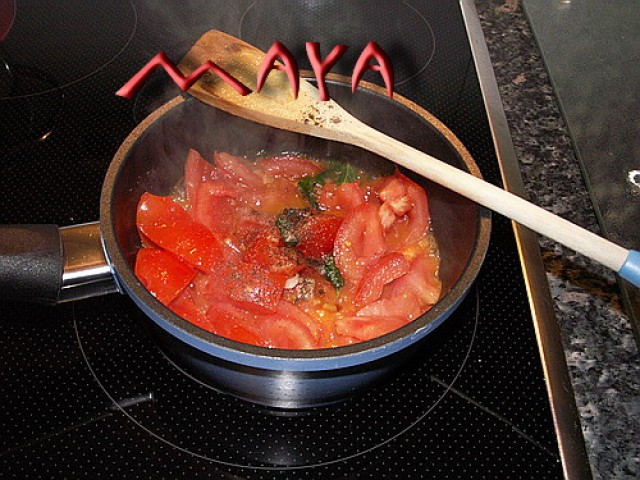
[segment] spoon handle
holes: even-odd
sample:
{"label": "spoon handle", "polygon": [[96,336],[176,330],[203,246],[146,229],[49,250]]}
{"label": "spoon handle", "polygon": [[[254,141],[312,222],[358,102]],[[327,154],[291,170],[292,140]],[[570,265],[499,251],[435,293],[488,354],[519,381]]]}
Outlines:
{"label": "spoon handle", "polygon": [[351,117],[349,117],[349,128],[334,131],[333,139],[353,144],[391,160],[492,210],[601,263],[635,285],[640,287],[640,252],[626,249],[519,197],[398,141]]}

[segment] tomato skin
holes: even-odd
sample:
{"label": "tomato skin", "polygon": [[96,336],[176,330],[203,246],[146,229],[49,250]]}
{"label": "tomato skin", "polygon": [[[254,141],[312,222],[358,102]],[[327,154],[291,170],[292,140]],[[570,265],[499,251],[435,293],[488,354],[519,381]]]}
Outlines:
{"label": "tomato skin", "polygon": [[395,316],[402,317],[408,320],[412,320],[420,316],[424,311],[421,307],[416,296],[412,293],[404,292],[394,297],[382,298],[369,304],[357,311],[356,316],[362,316],[366,317],[373,316]]}
{"label": "tomato skin", "polygon": [[215,165],[219,168],[232,184],[237,184],[243,187],[263,188],[264,184],[260,176],[253,172],[250,168],[249,162],[241,157],[237,157],[225,152],[216,152],[214,159]]}
{"label": "tomato skin", "polygon": [[365,191],[361,188],[357,182],[349,182],[338,185],[329,183],[322,186],[319,193],[318,204],[320,209],[330,211],[337,214],[347,214],[356,207],[366,202],[366,196]]}
{"label": "tomato skin", "polygon": [[438,300],[441,294],[442,285],[437,275],[437,271],[439,263],[439,259],[434,256],[429,256],[421,255],[414,258],[411,262],[409,272],[404,277],[399,279],[391,285],[390,293],[390,297],[402,295],[409,293],[415,296],[423,310],[428,306],[435,304]]}
{"label": "tomato skin", "polygon": [[210,273],[222,255],[222,247],[217,237],[204,226],[194,221],[188,213],[169,197],[156,196],[147,192],[142,195],[138,205],[136,222],[139,231],[156,245],[174,254],[199,270]]}
{"label": "tomato skin", "polygon": [[228,266],[221,271],[221,287],[229,299],[236,305],[253,313],[260,314],[266,314],[275,312],[283,293],[286,276],[272,273],[260,266],[241,261],[236,264]]}
{"label": "tomato skin", "polygon": [[428,231],[430,220],[427,197],[424,189],[396,170],[395,175],[385,180],[379,187],[378,196],[383,203],[380,207],[379,214],[385,233],[386,240],[391,248],[398,250],[421,239]]}
{"label": "tomato skin", "polygon": [[206,317],[198,308],[194,302],[193,297],[189,291],[189,289],[185,289],[179,296],[169,303],[168,307],[175,313],[190,322],[202,328],[210,331],[210,328],[206,319]]}
{"label": "tomato skin", "polygon": [[401,253],[393,252],[384,255],[377,260],[371,263],[364,273],[357,290],[354,301],[357,306],[361,306],[366,305],[380,298],[386,285],[399,278],[405,275],[409,272],[409,263]]}
{"label": "tomato skin", "polygon": [[341,335],[349,337],[354,337],[359,340],[364,341],[379,337],[397,329],[403,326],[407,323],[407,319],[400,316],[386,316],[372,315],[370,316],[365,316],[347,317],[336,320],[336,330]]}
{"label": "tomato skin", "polygon": [[190,148],[185,165],[185,191],[187,200],[188,200],[192,206],[197,200],[197,190],[200,184],[208,180],[216,178],[216,172],[213,165],[206,161],[197,151]]}
{"label": "tomato skin", "polygon": [[242,255],[242,261],[263,267],[272,273],[284,275],[288,278],[294,275],[303,269],[304,265],[300,260],[293,249],[285,247],[283,242],[277,229],[272,226],[264,229],[260,232]]}
{"label": "tomato skin", "polygon": [[266,157],[261,159],[257,162],[259,166],[265,174],[274,177],[278,177],[283,176],[292,179],[299,179],[308,176],[313,176],[323,171],[323,167],[314,162],[298,156],[290,155],[279,155],[281,156]]}
{"label": "tomato skin", "polygon": [[342,219],[334,216],[319,214],[314,214],[300,222],[295,230],[298,238],[298,243],[296,247],[305,257],[316,260],[320,260],[325,256],[332,253],[336,236],[339,229],[342,223]]}
{"label": "tomato skin", "polygon": [[160,249],[150,248],[143,248],[138,251],[134,269],[136,275],[146,288],[161,302],[165,305],[169,305],[186,288],[196,275],[196,270],[189,265],[175,257],[170,253]]}
{"label": "tomato skin", "polygon": [[226,302],[221,302],[212,304],[207,314],[207,323],[211,332],[229,339],[243,343],[261,346],[266,346],[265,341],[260,338],[256,324],[255,315],[240,309]]}
{"label": "tomato skin", "polygon": [[344,220],[337,233],[333,251],[335,262],[342,276],[349,282],[358,283],[368,265],[379,258],[386,250],[382,227],[378,214],[378,209],[374,204],[364,203],[353,209]]}

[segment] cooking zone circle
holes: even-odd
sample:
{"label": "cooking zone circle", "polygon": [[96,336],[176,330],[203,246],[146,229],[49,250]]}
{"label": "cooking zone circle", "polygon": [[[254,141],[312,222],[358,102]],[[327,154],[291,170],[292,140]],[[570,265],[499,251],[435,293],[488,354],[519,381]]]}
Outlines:
{"label": "cooking zone circle", "polygon": [[[392,58],[395,76],[395,86],[399,86],[420,74],[431,63],[435,50],[435,37],[431,26],[426,18],[414,7],[405,2],[400,2],[392,8],[387,5],[373,4],[367,0],[354,0],[347,2],[340,0],[315,1],[295,0],[260,0],[251,4],[243,14],[238,30],[239,38],[266,51],[276,39],[282,42],[301,63],[300,68],[312,70],[306,55],[304,43],[295,40],[300,38],[320,43],[322,58],[326,56],[336,44],[348,45],[348,49],[331,70],[331,72],[350,76],[361,51],[369,41],[374,41]],[[376,83],[381,78],[378,73],[367,72],[363,78]],[[325,25],[332,25],[329,30]]]}
{"label": "cooking zone circle", "polygon": [[478,290],[474,287],[448,322],[430,336],[408,363],[387,380],[364,393],[340,403],[303,410],[279,410],[258,406],[219,392],[188,374],[171,362],[145,334],[143,314],[108,298],[98,299],[101,304],[74,303],[74,327],[79,348],[91,373],[112,404],[109,410],[119,412],[150,435],[179,450],[209,461],[232,467],[267,470],[312,468],[351,460],[383,447],[409,432],[416,424],[423,422],[451,390],[466,363],[474,343],[479,315]]}
{"label": "cooking zone circle", "polygon": [[3,50],[2,61],[2,88],[0,92],[0,99],[19,99],[47,93],[76,83],[96,74],[112,62],[127,48],[133,37],[137,26],[137,16],[135,8],[130,1],[116,0],[105,2],[89,2],[78,0],[51,3],[38,0],[17,1],[14,22],[1,45]]}

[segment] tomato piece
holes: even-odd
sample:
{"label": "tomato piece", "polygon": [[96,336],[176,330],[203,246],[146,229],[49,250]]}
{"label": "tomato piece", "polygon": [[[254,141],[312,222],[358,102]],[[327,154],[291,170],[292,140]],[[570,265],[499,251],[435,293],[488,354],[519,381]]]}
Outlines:
{"label": "tomato piece", "polygon": [[145,287],[163,304],[167,305],[177,297],[187,286],[192,281],[196,274],[196,270],[189,265],[164,250],[151,248],[143,248],[138,251],[134,269],[135,274]]}
{"label": "tomato piece", "polygon": [[191,213],[195,221],[205,226],[211,231],[223,238],[230,234],[235,220],[238,214],[238,200],[234,198],[235,194],[225,181],[213,180],[201,184],[196,190],[196,200],[192,205]]}
{"label": "tomato piece", "polygon": [[293,155],[282,155],[278,156],[261,158],[257,163],[266,174],[274,177],[283,176],[293,179],[299,179],[308,176],[312,176],[321,172],[325,169],[316,162],[300,157]]}
{"label": "tomato piece", "polygon": [[168,305],[171,310],[178,315],[190,322],[206,330],[210,330],[206,317],[194,302],[193,297],[188,289],[186,289]]}
{"label": "tomato piece", "polygon": [[394,252],[385,255],[370,264],[365,271],[357,290],[355,298],[355,305],[362,306],[368,304],[380,298],[386,285],[408,273],[409,271],[409,263],[402,254]]}
{"label": "tomato piece", "polygon": [[428,230],[430,220],[427,196],[423,188],[397,171],[394,176],[387,179],[381,186],[378,195],[382,203],[379,214],[385,233],[385,237],[391,248],[398,250],[407,245],[416,242],[422,238]]}
{"label": "tomato piece", "polygon": [[247,248],[242,256],[242,260],[247,263],[258,265],[273,273],[291,277],[304,268],[304,264],[300,260],[293,249],[285,247],[279,232],[273,225],[264,229]]}
{"label": "tomato piece", "polygon": [[214,179],[216,176],[215,170],[213,165],[205,160],[196,150],[190,149],[187,158],[185,165],[185,191],[187,200],[193,205],[197,198],[197,189],[200,184],[208,180]]}
{"label": "tomato piece", "polygon": [[321,214],[313,214],[302,220],[294,229],[298,242],[296,247],[305,257],[316,260],[320,260],[325,256],[332,253],[337,233],[342,223],[343,219],[334,216]]}
{"label": "tomato piece", "polygon": [[309,328],[305,325],[293,319],[278,315],[273,315],[267,317],[259,318],[261,325],[261,338],[267,347],[282,349],[308,349],[317,348],[318,344]]}
{"label": "tomato piece", "polygon": [[357,311],[356,316],[398,316],[410,320],[417,318],[425,311],[421,306],[413,293],[405,292],[394,297],[382,298],[369,304]]}
{"label": "tomato piece", "polygon": [[302,196],[296,184],[287,178],[274,178],[269,181],[269,183],[261,187],[254,187],[245,189],[240,193],[239,198],[249,207],[258,212],[271,215],[275,215],[286,208],[303,208],[307,206],[306,200]]}
{"label": "tomato piece", "polygon": [[217,167],[235,184],[246,187],[261,188],[263,187],[264,183],[260,177],[256,173],[252,171],[250,163],[246,160],[240,157],[237,157],[225,152],[217,152],[214,156],[214,161]]}
{"label": "tomato piece", "polygon": [[286,288],[283,295],[283,299],[303,308],[310,308],[317,305],[320,301],[326,304],[332,305],[336,303],[336,291],[332,284],[314,268],[310,267],[306,267],[298,273],[297,282],[289,288]]}
{"label": "tomato piece", "polygon": [[336,320],[336,330],[341,335],[349,337],[354,337],[359,340],[364,341],[379,337],[397,329],[403,326],[407,323],[407,319],[402,316],[388,316],[373,315],[369,316],[346,317]]}
{"label": "tomato piece", "polygon": [[286,276],[272,273],[260,266],[241,261],[234,265],[228,266],[221,271],[221,285],[224,292],[234,304],[253,313],[264,314],[275,312],[279,301],[283,293]]}
{"label": "tomato piece", "polygon": [[368,265],[379,258],[386,250],[382,227],[378,214],[378,209],[374,204],[364,203],[353,209],[344,220],[337,233],[333,251],[335,262],[341,274],[347,281],[358,283],[362,277],[365,270]]}
{"label": "tomato piece", "polygon": [[408,293],[415,296],[423,310],[429,305],[435,304],[438,300],[441,294],[442,286],[437,274],[439,262],[438,257],[431,255],[418,255],[411,261],[409,271],[405,276],[395,281],[391,286],[390,293],[390,297],[396,297],[404,295]]}
{"label": "tomato piece", "polygon": [[319,192],[318,205],[321,210],[328,210],[332,212],[345,214],[349,212],[366,201],[366,192],[361,188],[357,182],[349,182],[338,185],[330,183],[323,185]]}
{"label": "tomato piece", "polygon": [[316,342],[319,340],[322,334],[322,326],[319,321],[315,319],[290,302],[282,301],[278,305],[277,314],[285,318],[298,322],[306,327],[312,335]]}
{"label": "tomato piece", "polygon": [[139,231],[156,245],[176,255],[197,269],[207,272],[212,271],[215,264],[222,258],[222,248],[220,242],[216,236],[203,225],[194,221],[188,213],[169,197],[156,196],[147,192],[142,195],[138,205],[136,221]]}
{"label": "tomato piece", "polygon": [[213,333],[240,342],[260,346],[266,346],[264,341],[259,337],[257,323],[255,316],[230,304],[224,303],[213,303],[207,314],[208,325]]}

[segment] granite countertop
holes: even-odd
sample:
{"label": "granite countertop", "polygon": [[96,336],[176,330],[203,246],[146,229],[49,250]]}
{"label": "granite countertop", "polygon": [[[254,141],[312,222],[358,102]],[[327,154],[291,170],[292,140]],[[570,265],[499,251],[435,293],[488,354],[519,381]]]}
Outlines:
{"label": "granite countertop", "polygon": [[[540,238],[540,246],[558,321],[562,330],[564,348],[571,376],[594,479],[640,479],[640,357],[630,322],[624,312],[616,279],[610,271],[546,238]],[[561,115],[551,82],[527,19],[519,0],[476,0],[476,6],[483,27],[528,197],[535,203],[594,232],[600,231],[594,211],[566,125]]]}

